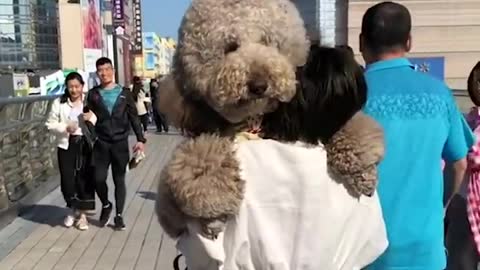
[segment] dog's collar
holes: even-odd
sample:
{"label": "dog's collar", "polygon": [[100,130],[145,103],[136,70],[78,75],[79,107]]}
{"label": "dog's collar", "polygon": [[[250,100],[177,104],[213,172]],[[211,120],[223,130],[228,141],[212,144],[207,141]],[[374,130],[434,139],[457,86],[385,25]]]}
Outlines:
{"label": "dog's collar", "polygon": [[253,140],[260,140],[261,138],[258,134],[247,132],[240,132],[236,134],[235,139],[236,142],[239,142]]}
{"label": "dog's collar", "polygon": [[236,141],[257,140],[262,138],[260,137],[261,129],[262,117],[258,116],[259,117],[250,117],[243,123],[243,127],[236,133],[235,138]]}

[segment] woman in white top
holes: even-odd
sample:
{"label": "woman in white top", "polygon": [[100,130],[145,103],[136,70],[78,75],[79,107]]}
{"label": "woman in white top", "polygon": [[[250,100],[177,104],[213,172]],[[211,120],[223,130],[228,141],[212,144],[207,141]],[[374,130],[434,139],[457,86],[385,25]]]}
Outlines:
{"label": "woman in white top", "polygon": [[70,227],[74,225],[81,230],[87,230],[88,226],[85,211],[95,209],[94,193],[95,191],[93,183],[86,186],[83,184],[79,184],[79,178],[84,176],[81,171],[83,160],[82,155],[86,155],[85,144],[83,137],[81,125],[84,124],[80,121],[83,111],[83,96],[84,82],[82,76],[76,72],[69,73],[65,80],[66,89],[64,94],[58,99],[53,102],[46,125],[49,130],[56,135],[58,151],[58,163],[60,172],[61,184],[61,190],[67,206],[70,210],[65,218],[64,223],[65,227]]}
{"label": "woman in white top", "polygon": [[140,78],[141,77],[136,76],[135,75],[132,89],[134,100],[135,100],[138,113],[138,115],[142,124],[145,133],[147,131],[149,120],[148,112],[146,104],[149,100],[146,96],[145,92],[143,88],[143,84]]}

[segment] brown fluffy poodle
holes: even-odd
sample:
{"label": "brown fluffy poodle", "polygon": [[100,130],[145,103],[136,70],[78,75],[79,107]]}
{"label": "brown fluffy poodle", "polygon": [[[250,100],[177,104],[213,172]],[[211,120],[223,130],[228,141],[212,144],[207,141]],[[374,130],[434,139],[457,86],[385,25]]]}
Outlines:
{"label": "brown fluffy poodle", "polygon": [[[225,220],[236,214],[243,198],[245,179],[241,179],[239,165],[235,155],[235,134],[252,129],[247,120],[276,110],[280,102],[290,102],[296,92],[296,68],[304,64],[308,54],[309,44],[299,13],[289,0],[195,0],[186,12],[179,31],[179,42],[174,58],[174,73],[161,82],[160,110],[167,114],[174,124],[193,136],[180,145],[163,171],[159,182],[156,209],[160,223],[166,232],[172,237],[178,237],[185,229],[188,218],[202,221],[204,235],[214,238],[223,228]],[[369,118],[359,113],[335,135],[328,147],[330,171],[354,180],[344,183],[353,196],[371,195],[376,187],[376,165],[383,155],[383,139],[381,129]]]}

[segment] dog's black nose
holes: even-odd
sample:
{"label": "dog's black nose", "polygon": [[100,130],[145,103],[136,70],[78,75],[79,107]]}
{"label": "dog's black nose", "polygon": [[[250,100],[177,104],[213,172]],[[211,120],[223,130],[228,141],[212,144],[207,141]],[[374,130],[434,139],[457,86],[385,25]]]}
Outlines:
{"label": "dog's black nose", "polygon": [[248,83],[249,92],[255,95],[259,95],[259,96],[264,94],[268,87],[268,85],[265,81],[261,80],[253,80]]}

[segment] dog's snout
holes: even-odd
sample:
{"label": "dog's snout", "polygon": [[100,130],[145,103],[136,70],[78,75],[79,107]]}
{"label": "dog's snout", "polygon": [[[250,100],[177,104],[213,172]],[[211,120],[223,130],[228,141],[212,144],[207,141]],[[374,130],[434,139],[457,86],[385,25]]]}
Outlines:
{"label": "dog's snout", "polygon": [[268,85],[266,81],[262,80],[253,80],[248,83],[249,92],[255,95],[263,95],[267,89],[268,87]]}

